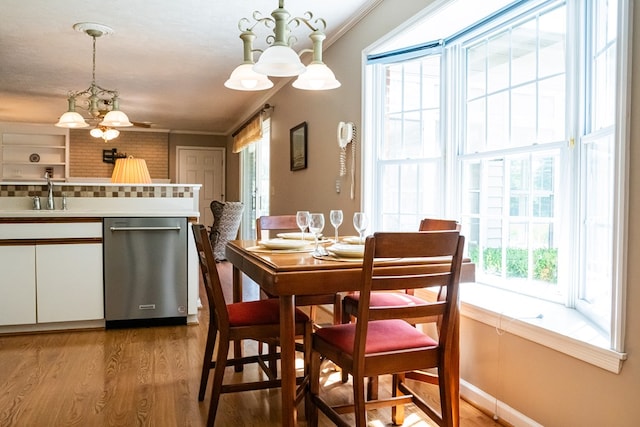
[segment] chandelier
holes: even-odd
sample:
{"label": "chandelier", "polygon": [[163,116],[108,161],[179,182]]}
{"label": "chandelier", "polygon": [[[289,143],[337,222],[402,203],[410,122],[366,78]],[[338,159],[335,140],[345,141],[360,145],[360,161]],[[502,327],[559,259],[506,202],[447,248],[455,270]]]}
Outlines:
{"label": "chandelier", "polygon": [[[274,85],[266,76],[281,77],[288,77],[299,76],[293,83],[294,88],[309,90],[327,90],[336,88],[341,85],[330,68],[322,62],[322,43],[326,37],[323,31],[326,29],[326,22],[322,17],[314,20],[312,12],[305,12],[304,16],[290,18],[289,12],[284,9],[284,0],[279,0],[279,7],[272,12],[270,17],[265,17],[258,11],[253,11],[252,20],[243,17],[238,23],[238,27],[241,32],[240,37],[243,42],[244,62],[233,71],[229,79],[225,82],[225,86],[232,89],[250,91],[268,89]],[[266,36],[266,41],[270,46],[260,54],[257,64],[253,60],[253,53],[261,50],[253,50],[253,42],[256,37],[253,31],[261,23],[267,28],[273,28],[273,33]],[[310,31],[309,36],[312,42],[313,49],[305,49],[298,53],[293,50],[292,45],[297,41],[296,37],[291,35],[291,30],[304,24]],[[306,52],[313,52],[313,59],[307,67],[300,61],[299,55]]]}
{"label": "chandelier", "polygon": [[113,29],[105,25],[94,23],[77,23],[73,27],[76,31],[83,32],[93,38],[92,74],[92,80],[90,85],[87,89],[75,92],[70,91],[68,95],[68,111],[61,116],[56,126],[68,128],[84,128],[90,126],[82,115],[76,112],[77,99],[83,99],[86,104],[86,109],[90,116],[89,120],[99,121],[98,126],[90,132],[93,137],[102,137],[106,141],[118,137],[119,131],[111,128],[133,126],[125,113],[119,110],[119,100],[117,91],[104,88],[96,84],[95,74],[96,64],[96,39],[104,35],[113,34]]}

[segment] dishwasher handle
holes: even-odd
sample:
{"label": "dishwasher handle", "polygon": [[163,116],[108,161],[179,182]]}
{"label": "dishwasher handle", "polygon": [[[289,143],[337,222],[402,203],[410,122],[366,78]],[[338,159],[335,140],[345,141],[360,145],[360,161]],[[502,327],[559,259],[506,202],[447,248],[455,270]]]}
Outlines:
{"label": "dishwasher handle", "polygon": [[157,227],[152,226],[126,227],[115,227],[113,226],[109,228],[111,232],[124,231],[180,231],[182,227],[178,226],[155,226]]}

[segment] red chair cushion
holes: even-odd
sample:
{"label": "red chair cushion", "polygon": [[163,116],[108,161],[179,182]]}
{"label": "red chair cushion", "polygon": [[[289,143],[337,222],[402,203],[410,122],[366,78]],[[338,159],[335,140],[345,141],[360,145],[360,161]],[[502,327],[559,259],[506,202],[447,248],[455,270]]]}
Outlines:
{"label": "red chair cushion", "polygon": [[[372,292],[370,298],[370,307],[383,307],[424,305],[429,303],[422,299],[409,294],[397,292]],[[345,304],[352,304],[357,306],[359,299],[359,293],[353,293],[344,297]]]}
{"label": "red chair cushion", "polygon": [[[437,346],[438,342],[423,333],[403,320],[395,319],[390,320],[381,320],[369,322],[366,343],[366,352],[367,354]],[[355,323],[323,327],[315,332],[316,336],[337,348],[348,355],[353,353],[356,325]]]}
{"label": "red chair cushion", "polygon": [[[235,303],[227,305],[229,317],[230,326],[245,326],[271,324],[278,324],[280,319],[279,314],[279,301],[276,299],[263,300]],[[295,322],[306,322],[310,320],[307,315],[298,309],[295,309]]]}

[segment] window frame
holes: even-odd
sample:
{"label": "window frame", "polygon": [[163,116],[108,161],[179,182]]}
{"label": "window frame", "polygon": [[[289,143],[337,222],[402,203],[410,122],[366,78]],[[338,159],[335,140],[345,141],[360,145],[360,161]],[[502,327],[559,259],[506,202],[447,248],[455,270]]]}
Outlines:
{"label": "window frame", "polygon": [[[536,330],[535,323],[515,312],[511,318],[515,325],[529,325],[516,328],[522,334],[539,342],[614,372],[619,372],[622,360],[626,358],[624,351],[624,331],[626,284],[626,254],[627,241],[625,232],[628,219],[628,157],[630,132],[627,114],[629,110],[630,97],[627,90],[630,86],[631,72],[630,30],[632,23],[629,0],[619,0],[618,10],[616,90],[615,139],[621,142],[621,147],[615,157],[613,233],[613,272],[611,324],[608,348],[587,342],[568,344],[562,337],[567,334],[557,330],[544,332]],[[376,146],[382,134],[380,126],[381,106],[385,100],[379,95],[384,91],[371,91],[371,84],[383,74],[382,66],[367,66],[367,51],[363,51],[364,80],[363,97],[363,128],[364,140],[374,141],[372,147]],[[460,141],[461,123],[465,121],[454,103],[446,103],[447,98],[460,96],[462,91],[455,79],[460,77],[442,72],[442,78],[454,80],[454,84],[441,84],[441,117],[449,139]],[[376,185],[375,150],[362,149],[363,192],[362,197],[364,211],[376,212]],[[461,149],[445,141],[443,148],[444,178],[445,188],[461,188],[461,169],[458,165],[457,155]],[[477,295],[465,303],[465,292],[463,287],[463,314],[494,326],[497,320],[503,321],[504,313],[492,312],[491,308],[485,309],[482,301],[478,302]],[[576,102],[568,101],[575,99],[574,93],[567,93],[568,135],[579,135],[577,117],[587,111]],[[441,69],[460,62],[459,55],[460,46],[452,46],[442,52]],[[442,206],[443,216],[456,217],[461,208],[460,200],[447,199]],[[580,274],[571,273],[557,279],[568,282],[569,293],[575,295]],[[584,13],[586,9],[582,0],[567,0],[567,16],[576,12]],[[569,40],[572,25],[584,28],[579,18],[574,18],[567,31],[567,44],[576,40]],[[579,66],[576,58],[576,63],[567,61],[566,74],[574,72]],[[563,301],[571,312],[576,303],[575,296]],[[425,9],[425,16],[447,3],[443,1],[432,7]],[[578,231],[564,230],[561,239],[572,238]],[[579,165],[576,154],[567,159],[576,169]],[[543,7],[554,2],[554,0],[539,0],[536,7]],[[378,229],[380,225],[374,217],[371,229]],[[579,212],[577,208],[564,215],[574,215]],[[575,142],[576,136],[570,136],[570,141]],[[402,33],[396,29],[394,36]],[[367,50],[375,50],[377,45]]]}

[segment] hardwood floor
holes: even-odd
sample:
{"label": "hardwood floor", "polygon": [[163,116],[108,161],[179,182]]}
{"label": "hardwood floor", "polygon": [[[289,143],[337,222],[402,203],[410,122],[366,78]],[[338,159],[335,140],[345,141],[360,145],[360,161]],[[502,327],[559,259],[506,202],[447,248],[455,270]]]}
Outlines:
{"label": "hardwood floor", "polygon": [[[28,335],[0,336],[0,426],[86,426],[203,426],[206,420],[209,392],[202,403],[197,400],[198,385],[208,320],[206,304],[199,314],[200,325],[34,334]],[[279,389],[222,395],[216,426],[278,426],[280,418]],[[461,404],[462,426],[498,426],[492,419],[466,403]],[[421,413],[415,413],[408,405],[405,426],[436,426]],[[337,374],[332,375],[329,365],[325,381],[346,398],[350,392],[349,385],[342,385]],[[371,426],[390,425],[390,413],[382,410],[369,416]],[[226,381],[233,381],[234,375],[255,376],[257,371],[249,369],[238,375],[228,368]],[[224,263],[220,265],[225,284],[230,282],[230,269]],[[246,295],[257,295],[256,289],[245,285]],[[331,425],[321,414],[321,426]],[[304,418],[304,410],[299,408],[300,417]],[[425,391],[436,396],[435,389]]]}

